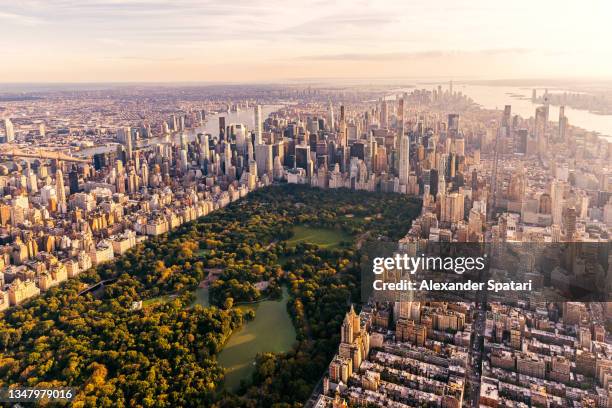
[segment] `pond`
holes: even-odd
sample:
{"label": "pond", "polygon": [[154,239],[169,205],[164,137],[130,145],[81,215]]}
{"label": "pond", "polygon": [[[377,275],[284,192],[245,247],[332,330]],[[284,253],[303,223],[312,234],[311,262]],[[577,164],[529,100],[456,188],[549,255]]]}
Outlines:
{"label": "pond", "polygon": [[204,307],[206,307],[210,306],[209,301],[209,288],[207,287],[199,287],[194,291],[195,299],[192,305],[198,304]]}
{"label": "pond", "polygon": [[236,390],[243,379],[249,381],[255,368],[254,363],[257,354],[267,352],[284,352],[289,351],[296,339],[295,329],[286,308],[288,300],[288,291],[284,286],[281,300],[269,300],[250,305],[236,306],[243,310],[253,309],[256,313],[255,319],[246,323],[232,334],[217,358],[220,365],[226,368],[226,373],[224,386],[230,390]]}

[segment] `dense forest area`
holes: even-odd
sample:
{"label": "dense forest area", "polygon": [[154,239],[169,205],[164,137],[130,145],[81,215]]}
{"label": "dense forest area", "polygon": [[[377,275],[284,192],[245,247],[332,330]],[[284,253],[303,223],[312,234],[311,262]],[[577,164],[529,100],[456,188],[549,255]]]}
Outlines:
{"label": "dense forest area", "polygon": [[[45,387],[73,386],[79,389],[74,407],[175,407],[179,406],[246,407],[297,407],[302,405],[323,373],[339,341],[339,328],[348,303],[359,300],[358,242],[365,240],[397,240],[407,232],[420,207],[416,199],[400,195],[334,190],[321,190],[292,184],[261,189],[220,210],[178,228],[165,236],[147,240],[113,262],[101,265],[0,316],[0,387],[15,385]],[[296,345],[287,353],[266,353],[258,356],[252,381],[233,393],[222,388],[224,371],[215,357],[233,331],[252,315],[232,306],[237,303],[279,296],[281,285],[287,285],[290,295],[288,307],[298,335]],[[307,243],[287,244],[295,225],[308,225],[341,230],[354,238],[332,249]],[[210,308],[193,304],[194,290],[212,270],[221,272],[210,288]],[[100,293],[78,294],[84,288],[107,278],[119,278]],[[135,310],[132,302],[163,297],[169,299]],[[255,284],[264,281],[270,282],[267,289],[260,291]]]}

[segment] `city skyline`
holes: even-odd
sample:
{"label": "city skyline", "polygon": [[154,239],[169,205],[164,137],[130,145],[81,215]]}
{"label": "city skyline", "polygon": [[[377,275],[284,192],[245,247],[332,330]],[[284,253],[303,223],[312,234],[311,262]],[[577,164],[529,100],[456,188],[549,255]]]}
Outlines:
{"label": "city skyline", "polygon": [[220,5],[211,2],[181,1],[100,0],[83,4],[69,0],[31,1],[6,6],[0,13],[0,35],[4,39],[3,54],[11,63],[0,66],[0,76],[4,82],[273,82],[296,79],[442,77],[469,78],[609,78],[612,58],[601,52],[612,35],[612,29],[605,21],[612,11],[612,6],[604,1],[591,2],[588,7],[576,2],[515,2],[504,5],[503,11],[482,0],[459,6],[447,1],[424,4],[412,2],[284,2],[260,0],[254,2],[234,1]]}
{"label": "city skyline", "polygon": [[534,2],[357,0],[226,0],[25,0],[0,7],[0,325],[0,405],[29,403],[80,407],[341,408],[357,407],[612,408],[612,55],[607,54],[612,2],[548,0]]}

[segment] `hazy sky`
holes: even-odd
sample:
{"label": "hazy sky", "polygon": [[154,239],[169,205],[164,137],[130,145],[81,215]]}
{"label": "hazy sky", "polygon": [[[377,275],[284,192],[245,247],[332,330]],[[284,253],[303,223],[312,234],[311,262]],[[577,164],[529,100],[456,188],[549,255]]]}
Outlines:
{"label": "hazy sky", "polygon": [[335,77],[350,78],[413,77],[435,76],[461,78],[612,77],[612,0],[565,1],[561,0],[422,0],[212,0],[0,0],[0,82],[86,81],[278,81],[290,79]]}

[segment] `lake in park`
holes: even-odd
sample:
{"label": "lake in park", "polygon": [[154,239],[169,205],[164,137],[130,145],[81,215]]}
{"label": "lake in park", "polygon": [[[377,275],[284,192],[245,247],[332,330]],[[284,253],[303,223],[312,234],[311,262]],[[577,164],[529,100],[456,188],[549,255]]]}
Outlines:
{"label": "lake in park", "polygon": [[296,340],[296,333],[292,322],[286,308],[289,294],[284,286],[281,300],[269,300],[254,304],[237,306],[243,310],[253,309],[256,313],[255,320],[246,323],[232,334],[225,345],[222,351],[218,354],[217,359],[220,365],[226,368],[225,387],[230,390],[236,390],[243,379],[249,381],[255,368],[254,363],[257,354],[267,352],[288,352]]}
{"label": "lake in park", "polygon": [[[283,287],[281,300],[268,300],[253,304],[235,306],[244,311],[251,309],[256,313],[254,320],[247,322],[240,328],[234,331],[217,357],[219,364],[226,369],[225,381],[224,386],[229,390],[235,390],[239,387],[242,380],[250,381],[255,368],[254,362],[257,354],[268,352],[288,352],[296,340],[296,332],[287,310],[287,304],[289,296],[287,288]],[[289,245],[295,245],[300,242],[309,242],[325,248],[337,248],[341,242],[350,242],[353,238],[341,230],[313,227],[305,225],[296,225],[293,230],[294,236],[287,241]],[[195,289],[195,299],[194,304],[199,304],[205,307],[209,306],[209,287]]]}

